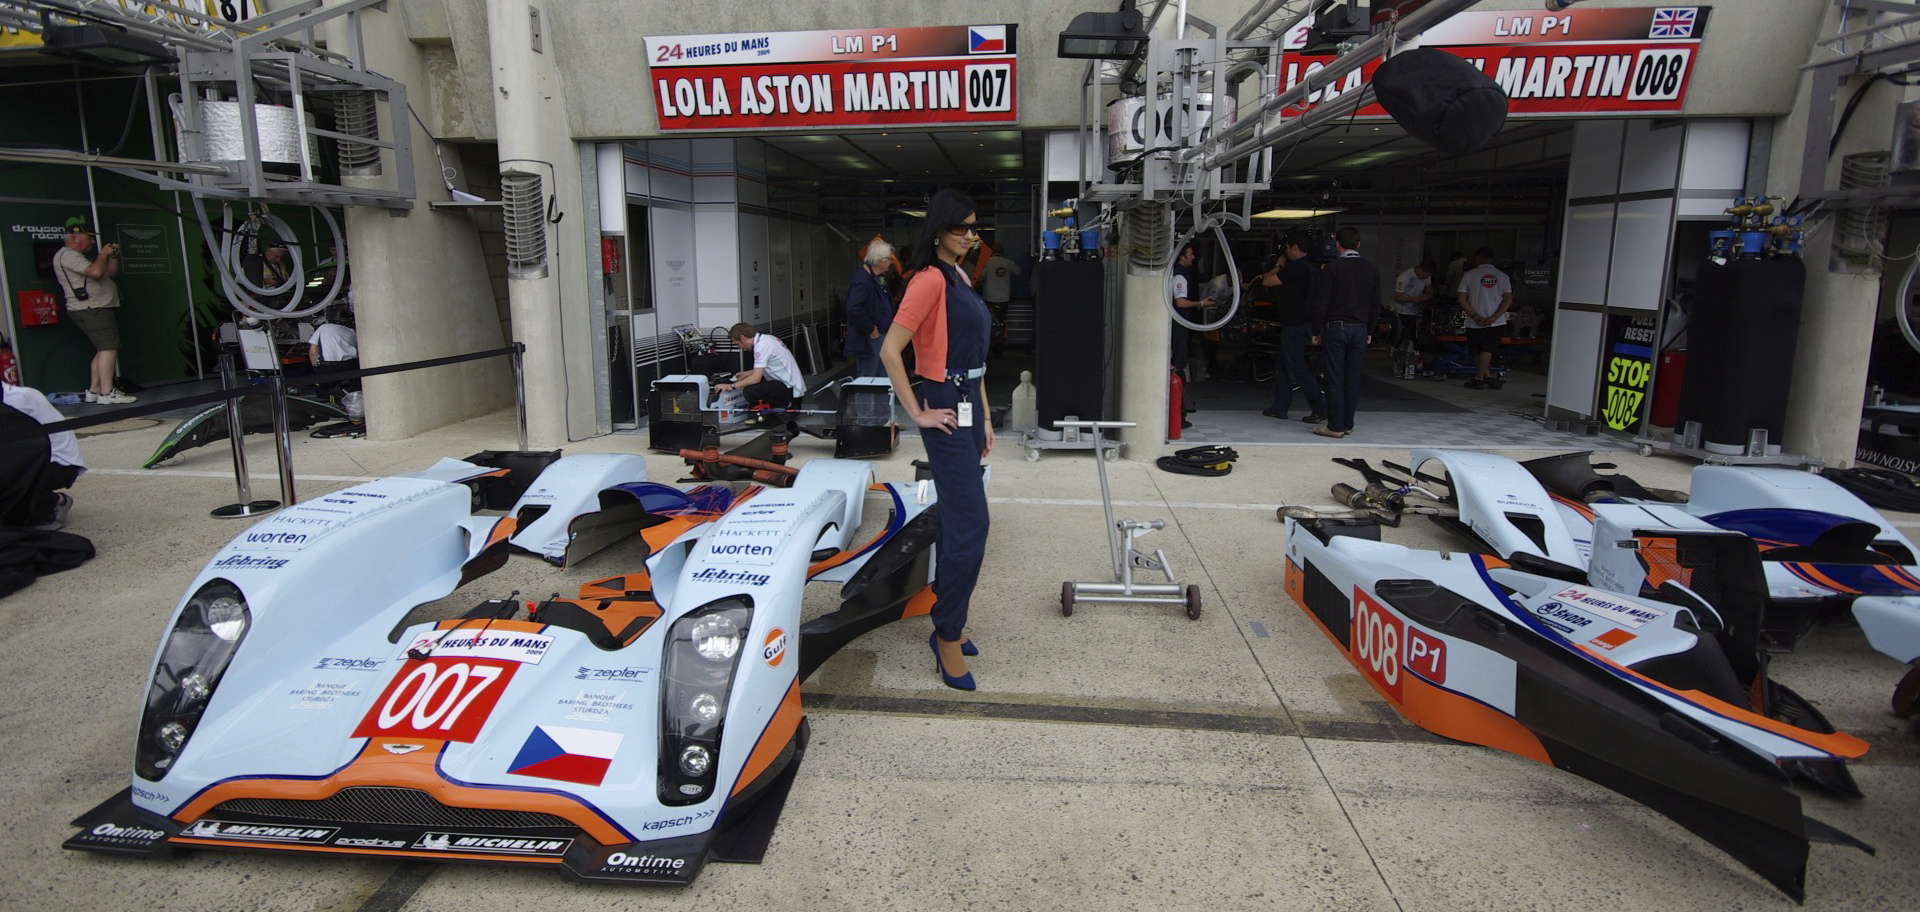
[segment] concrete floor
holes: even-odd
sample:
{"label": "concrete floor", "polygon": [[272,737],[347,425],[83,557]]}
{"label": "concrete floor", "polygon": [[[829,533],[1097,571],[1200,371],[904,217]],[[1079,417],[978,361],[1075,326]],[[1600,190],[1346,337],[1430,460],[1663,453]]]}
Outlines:
{"label": "concrete floor", "polygon": [[[985,653],[971,664],[982,689],[970,695],[940,687],[926,652],[923,619],[884,628],[840,653],[806,685],[814,741],[764,865],[711,865],[690,889],[583,887],[545,871],[202,853],[165,863],[63,852],[70,819],[126,785],[138,702],[157,634],[181,592],[209,556],[248,522],[209,519],[208,510],[236,499],[225,448],[196,449],[154,471],[137,468],[172,424],[143,419],[97,428],[81,444],[94,470],[80,481],[69,529],[94,539],[100,557],[0,601],[5,769],[0,796],[14,823],[0,831],[0,910],[369,910],[649,909],[1142,910],[1793,909],[1791,900],[1662,816],[1579,778],[1492,750],[1441,741],[1407,724],[1383,704],[1283,593],[1279,503],[1326,503],[1329,484],[1358,477],[1328,462],[1337,446],[1249,447],[1226,479],[1172,475],[1131,459],[1109,465],[1120,517],[1169,521],[1147,540],[1203,591],[1205,613],[1195,622],[1174,607],[1085,604],[1063,619],[1057,601],[1063,579],[1102,580],[1109,570],[1094,463],[1086,452],[1051,452],[1033,464],[1005,438],[993,461],[993,531],[970,631]],[[1920,906],[1920,737],[1885,708],[1901,666],[1871,651],[1855,628],[1820,628],[1798,652],[1775,660],[1776,675],[1816,701],[1836,724],[1874,744],[1854,771],[1868,798],[1852,803],[1807,793],[1807,812],[1878,847],[1879,855],[1815,845],[1809,867],[1807,909],[1909,910]],[[301,497],[514,443],[506,412],[398,442],[295,439]],[[518,588],[541,595],[628,568],[639,552],[619,545],[565,572],[524,557],[455,594],[473,600]],[[1689,461],[1622,453],[1612,457],[1648,486],[1684,488]],[[257,497],[276,497],[269,437],[250,437]],[[1455,547],[1435,526],[1412,520],[1389,539],[1429,547]],[[882,480],[909,479],[917,440],[875,465]],[[567,452],[640,450],[645,438],[626,435],[582,441]],[[654,480],[679,478],[677,460],[648,456]],[[830,455],[825,443],[799,441],[801,457]],[[1895,518],[1920,536],[1920,516]]]}

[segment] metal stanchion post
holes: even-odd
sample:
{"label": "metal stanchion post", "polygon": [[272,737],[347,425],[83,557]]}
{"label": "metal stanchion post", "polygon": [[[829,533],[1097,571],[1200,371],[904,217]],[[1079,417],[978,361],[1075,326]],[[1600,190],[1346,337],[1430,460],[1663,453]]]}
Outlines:
{"label": "metal stanchion post", "polygon": [[519,450],[524,453],[529,449],[528,425],[524,379],[523,357],[525,349],[524,344],[515,342],[512,347],[512,353],[510,357],[514,375],[516,397],[519,438]]}
{"label": "metal stanchion post", "polygon": [[284,374],[274,374],[271,383],[271,401],[282,501],[289,506],[297,503],[291,465],[292,461],[289,414],[286,399],[286,384]]}
{"label": "metal stanchion post", "polygon": [[[235,472],[238,502],[211,510],[210,515],[215,518],[234,518],[258,515],[278,509],[282,504],[271,500],[253,500],[244,449],[244,422],[240,414],[240,398],[229,398],[225,404],[232,457]],[[238,387],[233,360],[229,353],[220,356],[219,366],[223,390],[232,391]]]}

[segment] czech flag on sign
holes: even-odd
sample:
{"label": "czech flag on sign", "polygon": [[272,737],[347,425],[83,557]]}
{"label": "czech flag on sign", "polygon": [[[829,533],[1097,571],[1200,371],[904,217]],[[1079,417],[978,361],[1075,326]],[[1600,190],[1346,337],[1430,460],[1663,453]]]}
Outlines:
{"label": "czech flag on sign", "polygon": [[991,26],[969,26],[969,54],[1006,54],[1006,25],[993,25]]}
{"label": "czech flag on sign", "polygon": [[601,784],[623,738],[619,733],[545,725],[535,727],[509,767],[509,773],[596,786]]}

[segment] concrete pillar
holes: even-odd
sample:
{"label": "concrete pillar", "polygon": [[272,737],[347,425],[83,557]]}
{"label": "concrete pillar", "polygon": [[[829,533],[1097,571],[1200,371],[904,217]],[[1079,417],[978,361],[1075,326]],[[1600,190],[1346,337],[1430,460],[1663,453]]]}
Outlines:
{"label": "concrete pillar", "polygon": [[[391,109],[392,127],[414,131],[412,165],[418,196],[409,211],[349,206],[344,225],[362,364],[371,367],[497,349],[505,345],[477,229],[467,213],[430,211],[428,201],[446,198],[434,149],[404,108]],[[369,378],[364,382],[369,436],[381,440],[404,439],[430,429],[510,407],[514,401],[511,368],[506,359],[493,359]],[[411,104],[423,108],[430,103],[430,80],[420,48],[410,41],[400,14],[369,9],[363,13],[367,66],[409,87]],[[328,25],[335,47],[349,47],[344,18]],[[345,178],[372,187],[390,186],[390,177]]]}
{"label": "concrete pillar", "polygon": [[525,377],[531,446],[548,448],[609,431],[597,418],[598,395],[593,367],[605,355],[593,336],[586,259],[586,232],[598,227],[583,225],[589,208],[584,203],[580,170],[581,156],[567,120],[565,95],[556,65],[559,48],[543,4],[518,0],[486,0],[493,84],[493,98],[501,172],[537,175],[559,221],[546,226],[548,260],[545,276],[507,278],[514,339],[526,344]]}
{"label": "concrete pillar", "polygon": [[[1788,452],[1818,458],[1828,466],[1849,467],[1854,463],[1873,329],[1883,276],[1880,272],[1854,273],[1832,271],[1830,257],[1836,218],[1829,216],[1814,230],[1804,253],[1808,274],[1782,446]],[[1793,112],[1776,123],[1765,190],[1771,194],[1793,196],[1800,182],[1808,111],[1816,106],[1839,112],[1866,76],[1845,79],[1831,98],[1812,98],[1811,78],[1803,74]],[[1842,130],[1825,176],[1824,189],[1838,189],[1841,160],[1850,153],[1888,149],[1891,141],[1893,106],[1906,92],[1882,80],[1869,89]],[[1829,10],[1819,31],[1822,38],[1836,34],[1842,23],[1837,11]],[[1858,29],[1862,24],[1857,18],[1845,24]],[[1827,59],[1816,49],[1813,62]]]}
{"label": "concrete pillar", "polygon": [[1114,414],[1108,419],[1137,422],[1138,427],[1121,432],[1120,438],[1126,445],[1121,454],[1130,459],[1152,461],[1167,452],[1166,438],[1169,416],[1169,387],[1171,343],[1170,319],[1165,301],[1166,281],[1164,270],[1150,270],[1130,266],[1123,269],[1116,292],[1119,301],[1113,309],[1116,337]]}

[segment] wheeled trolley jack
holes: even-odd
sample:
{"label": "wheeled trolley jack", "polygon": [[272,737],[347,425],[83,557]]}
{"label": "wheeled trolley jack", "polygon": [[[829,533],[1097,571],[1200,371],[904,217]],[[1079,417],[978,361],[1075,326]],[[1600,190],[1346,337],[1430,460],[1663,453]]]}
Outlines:
{"label": "wheeled trolley jack", "polygon": [[[1134,547],[1135,540],[1146,533],[1165,528],[1165,520],[1115,520],[1105,466],[1109,458],[1103,447],[1114,445],[1105,439],[1104,430],[1136,427],[1135,422],[1062,420],[1056,422],[1056,427],[1085,429],[1091,432],[1114,573],[1114,582],[1063,582],[1060,599],[1063,616],[1072,616],[1076,602],[1152,603],[1182,605],[1190,619],[1197,619],[1202,609],[1198,585],[1179,583],[1160,548],[1147,555]],[[1134,580],[1135,570],[1158,571],[1166,577],[1167,583],[1139,583]],[[1121,532],[1125,534],[1124,547],[1120,539]]]}

